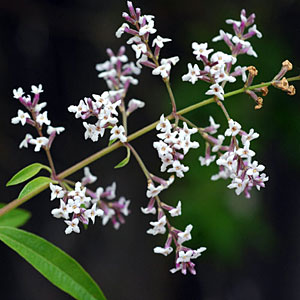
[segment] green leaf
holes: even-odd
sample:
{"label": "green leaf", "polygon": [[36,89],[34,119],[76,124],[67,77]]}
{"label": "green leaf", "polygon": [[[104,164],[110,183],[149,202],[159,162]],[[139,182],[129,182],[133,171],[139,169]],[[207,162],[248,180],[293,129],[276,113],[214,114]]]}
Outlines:
{"label": "green leaf", "polygon": [[115,168],[121,168],[127,165],[130,159],[130,150],[128,146],[127,148],[127,154],[126,158],[122,160],[119,164],[114,167]]}
{"label": "green leaf", "polygon": [[112,139],[114,140],[109,140],[108,146],[112,145],[113,143],[117,141],[117,139]]}
{"label": "green leaf", "polygon": [[63,251],[51,243],[40,237],[26,231],[10,227],[0,226],[0,240],[15,251],[53,284],[76,299],[81,300],[104,300],[106,299],[99,287],[87,272],[82,267],[79,263]]}
{"label": "green leaf", "polygon": [[21,191],[18,197],[19,199],[22,198],[30,193],[35,191],[46,184],[48,184],[51,182],[56,182],[51,179],[52,178],[40,176],[27,183]]}
{"label": "green leaf", "polygon": [[51,169],[48,167],[39,163],[34,163],[26,167],[21,170],[16,174],[7,182],[6,186],[10,186],[18,184],[23,182],[31,178],[37,174],[41,169],[44,169],[48,170],[51,174]]}
{"label": "green leaf", "polygon": [[[30,217],[31,217],[31,213],[25,210],[21,209],[17,208],[19,209],[14,209],[11,211],[0,217],[0,226],[6,226],[19,227],[25,224]],[[6,204],[4,203],[0,203],[0,208],[4,207]]]}

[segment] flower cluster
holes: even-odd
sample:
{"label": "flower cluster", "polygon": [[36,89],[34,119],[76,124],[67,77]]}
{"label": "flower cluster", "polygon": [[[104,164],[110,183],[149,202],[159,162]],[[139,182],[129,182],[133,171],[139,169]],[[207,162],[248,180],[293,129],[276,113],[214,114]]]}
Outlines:
{"label": "flower cluster", "polygon": [[[153,143],[153,147],[157,150],[159,156],[162,162],[161,169],[162,172],[175,172],[177,177],[184,178],[184,173],[188,171],[189,167],[185,166],[180,162],[192,147],[195,149],[199,147],[199,143],[195,141],[191,141],[191,134],[192,134],[198,131],[197,128],[188,128],[187,124],[183,121],[183,128],[176,126],[171,124],[169,120],[164,117],[165,116],[161,114],[160,121],[156,127],[157,131],[158,130],[162,132],[157,135],[160,140]],[[172,168],[167,169],[170,165]]]}
{"label": "flower cluster", "polygon": [[[123,23],[121,27],[116,31],[116,35],[119,39],[125,31],[127,33],[133,36],[126,42],[132,47],[135,52],[138,66],[142,68],[142,65],[152,68],[152,75],[160,75],[164,79],[169,78],[172,65],[175,65],[179,60],[178,56],[173,57],[169,58],[164,58],[159,61],[160,52],[163,47],[165,43],[172,41],[170,38],[164,38],[158,35],[153,39],[152,43],[153,51],[149,44],[149,39],[150,35],[156,33],[157,30],[154,27],[154,15],[141,15],[141,8],[134,8],[131,1],[127,1],[129,13],[123,12],[122,16],[126,21],[128,23]],[[135,28],[131,28],[129,24],[133,25]]]}
{"label": "flower cluster", "polygon": [[[21,123],[22,127],[23,125],[28,124],[36,128],[40,137],[34,138],[31,134],[27,133],[23,141],[22,140],[18,148],[28,148],[28,144],[31,144],[35,146],[34,151],[37,152],[42,148],[50,148],[54,139],[57,133],[58,135],[66,129],[63,127],[54,127],[50,126],[51,122],[48,118],[48,112],[46,111],[42,112],[42,109],[48,104],[45,102],[39,103],[40,95],[43,91],[42,85],[40,83],[38,86],[32,85],[31,90],[34,96],[33,99],[30,95],[24,96],[24,92],[21,87],[13,90],[13,94],[14,98],[18,99],[21,104],[25,107],[28,112],[25,112],[19,108],[18,115],[11,120],[12,124],[16,124]],[[43,131],[43,125],[47,125],[47,131],[48,137],[43,136],[42,129]]]}
{"label": "flower cluster", "polygon": [[[248,133],[242,130],[240,124],[231,119],[228,122],[229,128],[225,131],[224,135],[220,135],[216,138],[210,135],[217,132],[216,130],[211,131],[212,126],[203,129],[204,135],[207,141],[206,153],[205,157],[198,157],[202,165],[208,165],[216,159],[216,155],[211,155],[211,152],[218,153],[219,157],[216,162],[219,167],[219,173],[212,176],[212,180],[232,178],[232,182],[227,187],[231,189],[235,189],[236,194],[239,195],[243,192],[248,199],[250,196],[250,190],[255,186],[259,191],[261,187],[265,187],[265,182],[269,180],[265,173],[260,173],[266,168],[256,161],[252,161],[252,158],[256,155],[254,151],[250,149],[250,142],[260,136],[252,128]],[[223,145],[226,136],[232,137],[229,145]],[[238,136],[240,136],[242,147],[239,144]]]}
{"label": "flower cluster", "polygon": [[[232,24],[235,35],[228,33],[226,33],[222,30],[219,31],[219,35],[213,38],[213,42],[223,40],[228,46],[231,52],[229,55],[220,51],[214,52],[214,49],[208,49],[208,44],[192,42],[193,54],[197,57],[195,58],[203,63],[203,69],[201,70],[197,64],[192,65],[190,62],[188,65],[188,73],[182,76],[182,80],[191,82],[193,84],[199,80],[207,82],[211,84],[209,90],[205,93],[208,95],[215,95],[219,100],[224,100],[224,90],[223,88],[226,82],[235,82],[237,76],[242,76],[243,81],[246,82],[247,78],[246,72],[247,67],[236,66],[233,72],[231,70],[232,66],[237,62],[237,56],[241,54],[247,54],[257,57],[256,53],[253,49],[248,39],[255,35],[260,39],[263,35],[257,30],[256,25],[253,25],[255,18],[255,14],[251,14],[247,19],[246,14],[246,10],[241,10],[241,21],[235,21],[230,19],[226,20],[226,24]],[[245,30],[248,29],[247,33]]]}
{"label": "flower cluster", "polygon": [[84,170],[85,175],[81,181],[76,182],[74,190],[69,188],[66,184],[57,185],[50,183],[51,195],[51,201],[57,198],[60,200],[60,204],[59,208],[56,208],[51,211],[52,215],[57,218],[63,218],[68,226],[65,230],[66,235],[73,232],[80,233],[79,222],[88,225],[90,219],[94,225],[96,217],[102,217],[102,224],[105,225],[111,220],[115,229],[119,228],[120,224],[125,222],[124,216],[128,216],[129,212],[128,207],[130,203],[130,200],[126,200],[124,197],[120,197],[118,201],[113,201],[116,196],[116,184],[114,183],[106,188],[105,190],[101,187],[97,188],[96,193],[90,190],[84,185],[94,183],[97,179],[97,177],[91,174],[87,166]]}
{"label": "flower cluster", "polygon": [[103,78],[106,82],[110,90],[108,91],[104,91],[101,95],[93,94],[91,98],[85,98],[79,102],[77,106],[73,105],[69,106],[68,110],[75,114],[75,118],[80,118],[84,120],[94,116],[97,120],[96,123],[88,123],[84,121],[82,125],[86,128],[85,135],[85,139],[89,138],[94,142],[98,141],[99,136],[103,137],[106,128],[111,129],[110,134],[111,132],[110,140],[114,141],[118,139],[123,143],[127,141],[127,135],[126,130],[123,125],[117,125],[119,112],[124,113],[128,116],[137,109],[144,107],[145,103],[136,99],[131,99],[126,110],[124,100],[130,84],[137,84],[139,81],[130,75],[135,74],[139,74],[140,70],[133,62],[128,63],[128,58],[125,54],[125,47],[121,47],[116,56],[111,49],[106,49],[110,59],[102,63],[96,64],[96,69],[100,72],[98,77]]}

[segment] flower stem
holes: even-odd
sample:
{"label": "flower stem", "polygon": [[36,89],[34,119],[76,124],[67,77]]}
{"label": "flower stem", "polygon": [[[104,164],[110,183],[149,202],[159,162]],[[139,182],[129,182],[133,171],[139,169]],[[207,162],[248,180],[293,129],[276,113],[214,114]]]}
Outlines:
{"label": "flower stem", "polygon": [[[59,180],[61,180],[65,178],[93,162],[123,146],[123,143],[117,142],[97,152],[62,172],[55,177]],[[47,188],[48,188],[48,184],[44,184],[38,189],[22,198],[13,200],[8,204],[4,207],[0,209],[0,217],[11,210],[19,206],[36,195],[40,193]],[[212,96],[211,98],[204,100],[180,110],[175,114],[182,115],[195,110],[201,107],[216,102]],[[159,121],[156,121],[148,125],[132,134],[128,136],[127,141],[129,142],[149,132],[155,128]],[[224,93],[224,98],[226,98],[239,94],[243,93],[247,90],[253,90],[262,87],[271,85],[273,81],[268,82],[259,84],[251,86],[246,88],[244,87],[225,94]],[[300,75],[286,79],[289,81],[295,81],[300,80]],[[174,119],[174,115],[170,113],[166,118],[170,120]]]}

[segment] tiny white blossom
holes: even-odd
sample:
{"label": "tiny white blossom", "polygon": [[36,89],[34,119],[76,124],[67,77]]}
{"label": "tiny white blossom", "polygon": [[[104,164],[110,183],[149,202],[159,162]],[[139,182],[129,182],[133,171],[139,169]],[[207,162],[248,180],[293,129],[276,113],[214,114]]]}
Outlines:
{"label": "tiny white blossom", "polygon": [[169,77],[169,73],[171,69],[171,65],[170,63],[166,63],[164,64],[163,64],[152,70],[152,74],[155,75],[161,75],[162,78],[166,78]]}
{"label": "tiny white blossom", "polygon": [[90,171],[89,167],[85,167],[84,170],[84,176],[81,181],[86,184],[89,183],[87,184],[91,184],[93,183],[97,180],[97,176],[92,175]]}
{"label": "tiny white blossom", "polygon": [[149,20],[147,24],[140,28],[139,33],[140,37],[141,36],[147,33],[153,34],[154,33],[157,31],[154,27],[154,22],[153,20]]}
{"label": "tiny white blossom", "polygon": [[174,161],[172,165],[173,167],[169,169],[168,168],[168,172],[176,172],[176,176],[181,178],[184,177],[184,172],[187,172],[189,169],[189,167],[185,166],[182,164],[177,160],[175,161]]}
{"label": "tiny white blossom", "polygon": [[250,145],[250,142],[246,142],[244,145],[244,148],[239,148],[236,152],[237,154],[243,158],[249,158],[254,156],[255,154],[255,152],[253,150],[249,149]]}
{"label": "tiny white blossom", "polygon": [[194,48],[193,54],[196,55],[196,59],[199,60],[201,60],[201,55],[207,58],[210,53],[213,52],[213,49],[207,49],[208,45],[207,43],[202,43],[198,44],[197,42],[193,42],[192,45],[193,50]]}
{"label": "tiny white blossom", "polygon": [[161,130],[159,131],[165,132],[169,130],[171,130],[172,126],[169,120],[164,117],[164,114],[162,114],[160,118],[160,120],[156,127],[156,130]]}
{"label": "tiny white blossom", "polygon": [[171,63],[172,65],[176,65],[179,60],[179,57],[177,56],[173,56],[175,57],[165,58],[161,59],[161,63],[162,65],[167,63]]}
{"label": "tiny white blossom", "polygon": [[154,47],[156,44],[159,48],[163,48],[165,42],[168,42],[173,41],[169,38],[162,38],[162,37],[158,35],[153,41],[152,43],[152,47]]}
{"label": "tiny white blossom", "polygon": [[51,121],[49,120],[47,116],[48,112],[46,111],[44,112],[40,114],[39,113],[36,119],[37,123],[39,123],[40,126],[44,125],[42,124],[50,125]]}
{"label": "tiny white blossom", "polygon": [[18,99],[22,97],[24,93],[22,88],[20,86],[18,89],[14,89],[13,92],[14,98]]}
{"label": "tiny white blossom", "polygon": [[191,238],[192,238],[190,233],[193,227],[190,223],[189,225],[187,225],[184,232],[182,232],[178,233],[178,243],[181,244],[185,242],[186,241],[191,240]]}
{"label": "tiny white blossom", "polygon": [[156,187],[152,184],[154,183],[149,183],[148,185],[148,189],[146,193],[146,195],[149,199],[150,198],[157,196],[163,189],[163,187],[162,186],[158,186]]}
{"label": "tiny white blossom", "polygon": [[226,130],[224,135],[227,136],[236,136],[239,132],[241,128],[241,125],[237,122],[231,119],[228,122],[229,126],[230,127]]}
{"label": "tiny white blossom", "polygon": [[67,207],[65,203],[61,198],[60,201],[60,207],[58,208],[53,209],[51,212],[52,215],[56,218],[62,218],[67,219],[69,218],[69,214],[67,210]]}
{"label": "tiny white blossom", "polygon": [[165,224],[166,226],[166,217],[165,215],[158,220],[159,221],[154,222],[150,222],[150,226],[151,225],[154,227],[152,228],[147,230],[147,233],[150,234],[155,235],[160,234],[164,234],[166,231]]}
{"label": "tiny white blossom", "polygon": [[265,168],[265,166],[261,165],[259,165],[257,161],[253,161],[251,165],[248,167],[251,167],[247,170],[246,174],[249,176],[253,176],[255,178],[259,176],[259,172],[263,171]]}
{"label": "tiny white blossom", "polygon": [[30,139],[29,143],[34,144],[35,146],[34,151],[36,152],[40,151],[40,150],[42,146],[46,146],[48,144],[49,140],[48,138],[43,137],[39,137],[35,139]]}
{"label": "tiny white blossom", "polygon": [[161,254],[165,256],[169,255],[173,250],[173,248],[171,247],[164,248],[160,247],[156,247],[153,249],[154,253]]}
{"label": "tiny white blossom", "polygon": [[259,134],[255,132],[254,133],[254,129],[252,127],[247,135],[242,135],[241,139],[243,144],[244,144],[253,140],[254,139],[258,138],[259,136]]}
{"label": "tiny white blossom", "polygon": [[224,91],[222,87],[221,85],[220,87],[220,85],[216,83],[216,84],[211,85],[209,90],[204,94],[209,95],[213,95],[217,96],[220,100],[224,100]]}
{"label": "tiny white blossom", "polygon": [[28,148],[28,144],[30,140],[31,139],[33,138],[31,134],[26,134],[25,138],[23,139],[25,140],[22,140],[19,146],[20,149],[24,147],[27,148]]}
{"label": "tiny white blossom", "polygon": [[64,131],[65,131],[65,128],[63,127],[56,127],[48,126],[47,130],[47,134],[50,135],[52,134],[50,133],[56,132],[57,135],[58,133],[58,135]]}
{"label": "tiny white blossom", "polygon": [[156,214],[156,209],[157,208],[153,207],[151,209],[147,207],[145,208],[141,207],[141,209],[142,213],[147,214]]}
{"label": "tiny white blossom", "polygon": [[232,179],[232,183],[227,186],[230,190],[231,189],[235,188],[235,193],[238,195],[240,195],[244,190],[249,180],[250,179],[246,178],[244,180],[240,179],[242,178],[236,177]]}
{"label": "tiny white blossom", "polygon": [[104,213],[102,209],[97,208],[97,204],[95,203],[94,203],[91,209],[89,209],[85,211],[85,215],[92,220],[93,224],[95,223],[95,217],[98,216],[103,216]]}
{"label": "tiny white blossom", "polygon": [[198,65],[196,64],[195,63],[194,68],[191,63],[188,63],[188,73],[182,76],[182,80],[184,81],[188,81],[192,83],[193,84],[198,81],[200,74],[200,70]]}
{"label": "tiny white blossom", "polygon": [[123,23],[120,28],[119,27],[115,34],[117,38],[120,38],[125,31],[126,28],[129,28],[129,25],[127,23]]}
{"label": "tiny white blossom", "polygon": [[42,85],[42,84],[37,85],[39,86],[32,85],[31,88],[31,92],[36,95],[37,94],[39,94],[43,92]]}
{"label": "tiny white blossom", "polygon": [[11,123],[14,124],[18,124],[20,121],[23,127],[26,123],[26,119],[30,119],[30,115],[26,112],[26,113],[19,109],[18,112],[18,116],[11,119]]}
{"label": "tiny white blossom", "polygon": [[189,251],[184,252],[186,251],[179,251],[179,256],[176,261],[177,264],[181,263],[185,263],[190,262],[191,258],[192,258],[193,252],[192,250],[187,250]]}
{"label": "tiny white blossom", "polygon": [[132,47],[133,49],[136,53],[136,59],[139,59],[143,53],[144,54],[147,53],[147,48],[145,44],[143,43],[139,43],[141,44],[133,44]]}
{"label": "tiny white blossom", "polygon": [[193,250],[193,254],[191,258],[191,259],[195,259],[199,257],[200,255],[201,257],[202,252],[206,251],[208,249],[205,247],[201,247],[196,250]]}
{"label": "tiny white blossom", "polygon": [[178,216],[181,215],[181,201],[178,201],[178,203],[176,207],[176,208],[171,209],[169,212],[172,217]]}
{"label": "tiny white blossom", "polygon": [[63,198],[65,194],[65,193],[62,187],[58,185],[53,185],[55,184],[50,183],[51,197],[51,201],[57,198]]}
{"label": "tiny white blossom", "polygon": [[112,129],[111,132],[110,140],[118,139],[123,143],[125,143],[127,140],[127,138],[125,134],[125,130],[123,126],[122,125],[118,126],[115,125]]}
{"label": "tiny white blossom", "polygon": [[205,165],[208,166],[215,160],[216,156],[216,155],[207,157],[201,157],[200,155],[199,159],[202,167],[203,166]]}
{"label": "tiny white blossom", "polygon": [[73,230],[76,233],[80,233],[80,229],[78,225],[79,221],[79,219],[77,218],[75,218],[71,221],[65,221],[65,222],[68,226],[65,231],[65,234],[70,234]]}

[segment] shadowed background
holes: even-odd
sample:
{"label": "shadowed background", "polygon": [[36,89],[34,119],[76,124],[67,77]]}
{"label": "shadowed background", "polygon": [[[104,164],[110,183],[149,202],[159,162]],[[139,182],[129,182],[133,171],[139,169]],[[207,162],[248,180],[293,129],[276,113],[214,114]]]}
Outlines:
{"label": "shadowed background", "polygon": [[[260,133],[260,138],[251,144],[258,161],[265,165],[270,180],[260,193],[253,191],[251,200],[235,196],[234,192],[226,188],[228,181],[213,182],[208,179],[218,171],[215,166],[201,167],[198,161],[199,155],[204,155],[204,143],[200,140],[201,148],[190,151],[185,160],[190,169],[183,179],[177,179],[171,188],[162,194],[162,200],[174,206],[180,199],[183,204],[183,216],[171,220],[181,229],[191,222],[194,226],[192,241],[186,244],[194,248],[205,245],[208,249],[196,262],[197,276],[171,275],[168,270],[174,266],[174,256],[164,257],[153,253],[153,247],[164,244],[165,236],[150,236],[145,233],[154,217],[140,214],[140,208],[148,203],[145,195],[146,181],[133,158],[127,167],[117,170],[112,167],[125,157],[125,150],[121,149],[92,164],[91,171],[99,177],[93,187],[106,186],[117,181],[117,195],[131,199],[131,215],[126,218],[126,223],[116,232],[109,223],[104,227],[98,222],[79,235],[65,236],[65,222],[53,218],[49,212],[59,204],[48,200],[50,195],[47,190],[22,206],[34,214],[24,228],[45,238],[60,247],[80,262],[100,286],[109,300],[169,299],[226,300],[300,299],[300,260],[299,221],[300,209],[298,188],[300,159],[299,132],[299,96],[290,97],[278,90],[271,89],[260,112],[254,110],[254,103],[245,95],[238,95],[225,101],[229,113],[247,132],[251,127]],[[115,38],[115,31],[122,24],[121,11],[127,11],[126,1],[66,1],[2,1],[0,3],[0,60],[1,99],[0,137],[1,143],[0,178],[1,202],[8,202],[18,196],[18,188],[6,188],[4,183],[21,168],[33,162],[47,163],[43,153],[33,153],[32,148],[19,150],[18,145],[28,131],[28,127],[14,126],[10,122],[20,106],[12,96],[12,89],[20,86],[29,94],[31,84],[43,84],[42,100],[48,102],[47,110],[53,126],[65,126],[66,132],[56,138],[52,150],[57,170],[61,171],[105,146],[108,140],[95,143],[83,139],[84,127],[67,110],[68,106],[93,93],[102,93],[106,88],[105,82],[98,79],[95,64],[107,60],[105,49],[109,47],[116,51],[128,39],[124,36],[120,39]],[[242,56],[239,65],[255,65],[259,72],[255,83],[272,79],[279,70],[283,60],[288,59],[296,66],[289,76],[298,74],[300,65],[299,27],[300,6],[298,1],[248,1],[245,5],[236,0],[229,3],[218,0],[211,3],[191,1],[153,1],[135,1],[135,5],[142,8],[142,13],[155,15],[155,25],[160,36],[172,38],[162,51],[162,57],[179,56],[181,60],[171,73],[172,85],[179,109],[202,99],[208,85],[199,82],[195,85],[181,81],[181,76],[187,72],[187,62],[196,63],[191,47],[192,41],[205,42],[217,35],[220,28],[230,32],[232,27],[224,23],[227,18],[238,19],[242,7],[249,13],[256,12],[258,29],[263,33],[263,39],[251,38],[252,45],[258,54],[258,58]],[[53,286],[20,257],[1,244],[1,299],[51,299],[62,300],[71,298]],[[170,111],[168,95],[160,78],[152,76],[149,69],[145,68],[139,78],[140,84],[130,89],[129,96],[146,101],[146,107],[129,118],[129,131],[133,132]],[[132,142],[152,172],[159,174],[160,162],[152,145],[156,133],[152,132]],[[187,115],[195,123],[206,127],[210,115],[223,126],[220,132],[225,131],[226,121],[219,108],[211,104]],[[227,50],[222,43],[209,43],[211,49]],[[226,87],[228,91],[240,86],[242,81]],[[70,177],[75,180],[82,178],[82,171]],[[128,48],[127,54],[132,61],[135,53]]]}

